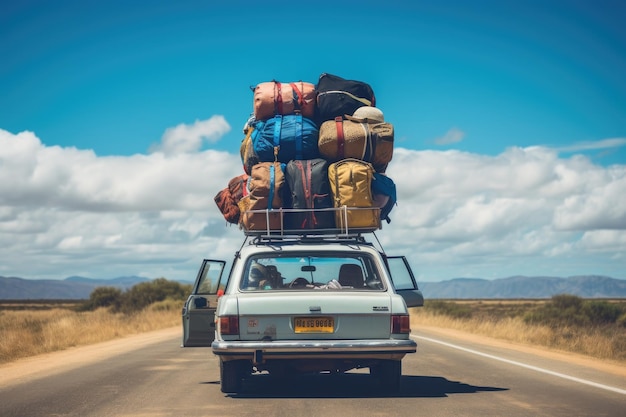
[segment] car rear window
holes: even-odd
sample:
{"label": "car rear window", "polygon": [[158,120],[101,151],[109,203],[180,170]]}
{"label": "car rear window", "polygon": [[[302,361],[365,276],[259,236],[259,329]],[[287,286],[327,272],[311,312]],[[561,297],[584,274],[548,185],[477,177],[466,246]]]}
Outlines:
{"label": "car rear window", "polygon": [[384,290],[385,288],[380,277],[380,273],[373,259],[367,255],[356,255],[352,253],[340,254],[333,252],[332,254],[324,255],[295,254],[261,255],[250,258],[247,262],[243,278],[240,283],[240,291],[274,291],[307,290],[315,291],[324,290],[357,290],[361,291]]}

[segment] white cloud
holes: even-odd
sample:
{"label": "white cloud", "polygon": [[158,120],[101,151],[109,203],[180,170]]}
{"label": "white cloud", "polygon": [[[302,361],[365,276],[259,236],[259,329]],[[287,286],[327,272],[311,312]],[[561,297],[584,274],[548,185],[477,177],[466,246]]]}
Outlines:
{"label": "white cloud", "polygon": [[240,174],[240,156],[211,150],[167,156],[161,153],[123,157],[98,157],[92,151],[44,146],[33,133],[25,132],[14,135],[0,129],[0,245],[4,248],[0,253],[0,275],[13,275],[31,277],[61,277],[80,273],[90,276],[113,276],[143,272],[151,276],[162,275],[163,262],[170,260],[174,265],[190,261],[195,269],[198,257],[205,256],[206,242],[212,242],[231,232],[236,239],[235,230],[225,230],[225,223],[213,200],[216,193],[234,176]]}
{"label": "white cloud", "polygon": [[457,143],[462,141],[466,133],[455,127],[448,130],[444,136],[435,139],[435,144],[440,145],[447,145]]}
{"label": "white cloud", "polygon": [[46,147],[31,133],[23,133],[13,136],[5,132],[0,137],[0,162],[0,204],[6,207],[53,207],[57,209],[96,212],[186,209],[196,209],[207,206],[212,200],[212,196],[204,192],[209,188],[214,188],[214,181],[219,179],[223,173],[229,173],[241,165],[238,157],[224,152],[211,151],[167,156],[161,153],[123,157],[98,157],[91,151],[85,151],[72,148]]}
{"label": "white cloud", "polygon": [[[616,254],[626,253],[626,231],[624,227],[626,212],[626,166],[600,167],[581,156],[564,159],[559,158],[556,152],[546,148],[535,147],[526,149],[512,148],[497,156],[491,157],[455,151],[438,152],[396,149],[387,174],[395,181],[399,191],[398,207],[391,213],[392,223],[381,233],[389,233],[383,242],[424,261],[416,269],[439,271],[441,278],[460,276],[458,271],[472,265],[478,276],[508,276],[522,273],[571,275],[589,273],[602,273],[624,278],[624,265],[614,260]],[[588,237],[607,229],[612,232],[613,240],[597,240]]]}
{"label": "white cloud", "polygon": [[209,119],[200,121],[196,120],[193,125],[184,124],[180,124],[172,128],[168,128],[163,135],[160,144],[153,147],[153,151],[158,152],[162,152],[167,155],[174,155],[182,153],[191,153],[200,150],[204,141],[214,143],[232,129],[223,116],[214,116]]}
{"label": "white cloud", "polygon": [[[215,151],[156,152],[148,155],[99,157],[89,150],[45,146],[32,132],[13,134],[0,130],[0,247],[0,274],[37,278],[61,278],[71,275],[106,277],[135,274],[192,279],[202,257],[230,259],[243,238],[237,227],[226,223],[212,198],[242,169],[239,155]],[[509,149],[493,157],[457,151],[414,151],[396,147],[388,173],[398,187],[398,205],[391,213],[392,222],[376,234],[390,254],[407,254],[421,280],[437,280],[461,276],[500,277],[514,275],[558,275],[603,274],[624,278],[626,243],[626,165],[604,168],[577,154],[564,160],[555,150],[541,147]]]}
{"label": "white cloud", "polygon": [[[588,193],[567,196],[561,205],[556,208],[554,223],[557,228],[568,230],[579,230],[612,229],[626,231],[626,174],[623,169],[613,169],[607,172],[595,173],[600,177],[598,183],[603,185],[598,187],[589,187]],[[612,171],[616,176],[611,176]]]}
{"label": "white cloud", "polygon": [[591,150],[595,150],[615,148],[626,146],[626,138],[609,138],[604,140],[596,141],[592,141],[580,142],[567,146],[559,147],[555,149],[564,152],[577,152]]}
{"label": "white cloud", "polygon": [[[626,233],[620,230],[594,230],[585,232],[579,243],[583,248],[593,251],[599,251],[606,250],[611,251],[616,247],[626,247]],[[626,260],[626,251],[614,252],[614,258],[617,259]]]}

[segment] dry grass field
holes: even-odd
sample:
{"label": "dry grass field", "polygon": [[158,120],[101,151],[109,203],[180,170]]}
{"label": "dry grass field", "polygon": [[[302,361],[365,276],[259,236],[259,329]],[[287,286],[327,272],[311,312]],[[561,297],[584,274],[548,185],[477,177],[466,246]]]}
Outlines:
{"label": "dry grass field", "polygon": [[9,362],[21,358],[65,349],[71,347],[92,344],[134,334],[180,325],[182,301],[165,300],[151,305],[143,310],[132,314],[112,313],[106,308],[100,308],[94,311],[75,311],[77,303],[67,302],[0,302],[0,364]]}
{"label": "dry grass field", "polygon": [[[433,326],[458,330],[531,346],[543,347],[582,354],[595,358],[626,363],[626,316],[620,316],[615,323],[594,322],[583,315],[578,315],[569,305],[555,305],[560,310],[554,310],[554,300],[457,300],[451,301],[434,300],[426,302],[426,307],[411,309],[412,327]],[[107,308],[98,308],[93,311],[77,311],[75,302],[0,302],[0,364],[21,358],[64,349],[71,347],[90,344],[139,333],[180,325],[182,301],[164,300],[150,305],[142,310],[131,314],[114,312]],[[608,306],[617,308],[618,314],[626,310],[626,300],[616,300],[597,302],[573,299],[579,310],[601,312]]]}
{"label": "dry grass field", "polygon": [[[614,323],[590,320],[576,312],[580,310],[593,310],[598,304],[601,308],[607,304],[616,307],[618,312],[626,312],[626,300],[611,300],[593,301],[578,299],[574,297],[574,301],[581,301],[580,308],[574,309],[560,306],[559,313],[554,315],[554,300],[452,300],[446,301],[440,300],[426,301],[425,308],[416,308],[411,310],[411,321],[413,328],[422,325],[453,329],[530,346],[535,346],[581,354],[594,358],[620,362],[626,365],[626,322],[623,314]],[[553,313],[550,317],[545,317],[545,313]]]}

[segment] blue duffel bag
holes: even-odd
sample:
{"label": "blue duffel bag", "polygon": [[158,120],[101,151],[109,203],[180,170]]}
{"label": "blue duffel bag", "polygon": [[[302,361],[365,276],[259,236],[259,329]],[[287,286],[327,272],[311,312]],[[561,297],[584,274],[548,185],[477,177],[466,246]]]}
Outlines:
{"label": "blue duffel bag", "polygon": [[272,118],[253,122],[254,130],[251,137],[253,149],[261,162],[278,162],[287,163],[291,160],[304,160],[317,158],[319,154],[318,146],[319,132],[317,125],[311,120],[299,114],[292,115],[277,115]]}

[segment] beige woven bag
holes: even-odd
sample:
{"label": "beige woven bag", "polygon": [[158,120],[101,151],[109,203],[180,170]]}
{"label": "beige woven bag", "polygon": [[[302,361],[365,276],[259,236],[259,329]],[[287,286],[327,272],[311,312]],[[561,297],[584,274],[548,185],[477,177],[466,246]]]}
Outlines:
{"label": "beige woven bag", "polygon": [[318,146],[320,154],[326,159],[332,162],[347,158],[356,158],[367,162],[371,162],[376,172],[384,173],[393,155],[394,129],[392,124],[384,122],[372,122],[365,119],[361,119],[346,115],[321,124],[319,131]]}

